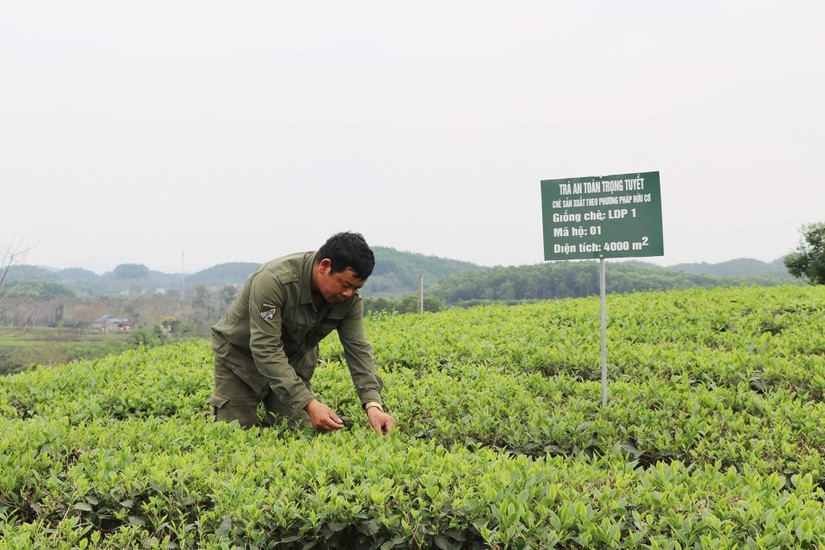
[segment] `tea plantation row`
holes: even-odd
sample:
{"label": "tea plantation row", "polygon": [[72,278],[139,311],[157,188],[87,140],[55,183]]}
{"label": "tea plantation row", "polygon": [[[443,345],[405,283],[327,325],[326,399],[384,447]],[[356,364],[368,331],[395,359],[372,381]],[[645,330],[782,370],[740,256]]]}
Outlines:
{"label": "tea plantation row", "polygon": [[600,405],[598,300],[574,300],[371,318],[367,326],[386,385],[385,403],[397,420],[397,430],[385,438],[371,432],[357,403],[338,342],[325,341],[313,385],[320,398],[348,418],[349,429],[327,434],[277,428],[247,431],[213,422],[205,401],[211,391],[211,354],[207,342],[191,342],[0,378],[0,548],[150,547],[167,548],[661,548],[822,547],[825,543],[825,288],[784,287],[667,292],[608,297],[609,404]]}

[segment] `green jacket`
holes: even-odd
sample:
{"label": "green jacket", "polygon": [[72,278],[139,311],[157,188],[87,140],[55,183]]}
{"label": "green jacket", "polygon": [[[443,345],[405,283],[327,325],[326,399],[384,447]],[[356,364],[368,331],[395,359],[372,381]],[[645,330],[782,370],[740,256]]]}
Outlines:
{"label": "green jacket", "polygon": [[311,276],[315,252],[304,252],[278,258],[260,266],[246,281],[239,295],[222,318],[212,329],[233,345],[250,354],[257,372],[246,372],[243,378],[254,383],[268,384],[280,400],[295,409],[303,409],[314,397],[306,382],[310,381],[318,360],[318,343],[333,330],[337,330],[351,376],[362,405],[371,401],[381,403],[380,392],[384,384],[376,371],[372,347],[367,341],[363,326],[363,302],[358,292],[343,302],[334,305],[324,301],[317,312],[313,306],[311,292]]}

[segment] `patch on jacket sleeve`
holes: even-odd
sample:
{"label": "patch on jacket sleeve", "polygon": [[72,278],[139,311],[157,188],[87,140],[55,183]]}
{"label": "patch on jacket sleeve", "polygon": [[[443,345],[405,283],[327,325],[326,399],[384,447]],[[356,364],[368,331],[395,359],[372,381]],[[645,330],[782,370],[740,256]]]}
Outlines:
{"label": "patch on jacket sleeve", "polygon": [[276,305],[271,304],[267,303],[262,303],[261,310],[260,314],[263,319],[267,321],[271,321],[275,319],[278,309]]}

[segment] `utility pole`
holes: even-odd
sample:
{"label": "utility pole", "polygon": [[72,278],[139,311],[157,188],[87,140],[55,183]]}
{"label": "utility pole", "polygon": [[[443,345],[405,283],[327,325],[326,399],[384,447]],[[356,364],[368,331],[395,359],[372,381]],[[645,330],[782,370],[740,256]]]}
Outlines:
{"label": "utility pole", "polygon": [[181,298],[185,303],[185,253],[186,252],[182,251],[181,256],[182,260],[181,261]]}
{"label": "utility pole", "polygon": [[418,304],[418,312],[421,313],[424,311],[424,287],[423,282],[424,278],[422,273],[419,277],[419,281]]}

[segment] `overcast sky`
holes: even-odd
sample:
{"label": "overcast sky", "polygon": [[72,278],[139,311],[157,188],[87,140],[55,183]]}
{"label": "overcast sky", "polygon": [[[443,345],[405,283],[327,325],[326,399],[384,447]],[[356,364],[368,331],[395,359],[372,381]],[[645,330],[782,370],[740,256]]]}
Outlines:
{"label": "overcast sky", "polygon": [[0,245],[30,248],[22,263],[107,271],[122,263],[141,263],[156,271],[191,272],[229,261],[261,262],[286,253],[317,248],[330,234],[344,229],[362,232],[370,244],[494,266],[543,263],[540,180],[660,171],[665,256],[646,259],[661,265],[750,257],[771,262],[796,248],[802,224],[825,221],[825,1],[663,1],[266,1],[221,2],[199,1],[6,2],[0,17]]}

